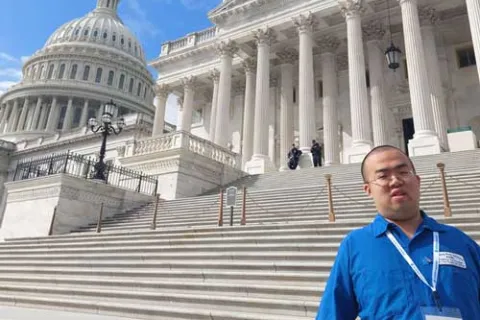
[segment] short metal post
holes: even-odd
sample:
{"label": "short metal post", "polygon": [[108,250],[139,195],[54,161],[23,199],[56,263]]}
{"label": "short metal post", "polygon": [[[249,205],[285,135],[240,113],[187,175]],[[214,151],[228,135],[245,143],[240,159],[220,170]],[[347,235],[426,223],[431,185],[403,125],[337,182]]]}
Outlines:
{"label": "short metal post", "polygon": [[55,206],[54,209],[49,230],[48,235],[49,236],[53,235],[53,231],[54,225],[55,220],[57,211],[57,206]]}
{"label": "short metal post", "polygon": [[104,205],[102,202],[101,205],[98,219],[96,232],[99,233],[101,233],[102,221],[103,211]]}
{"label": "short metal post", "polygon": [[223,189],[221,189],[220,192],[220,199],[219,210],[218,225],[219,227],[223,226],[223,204],[224,200]]}
{"label": "short metal post", "polygon": [[246,202],[247,190],[245,186],[243,188],[242,208],[241,223],[241,225],[246,225]]}
{"label": "short metal post", "polygon": [[452,215],[449,199],[448,194],[445,177],[445,164],[440,162],[441,163],[437,163],[437,166],[440,172],[441,181],[444,204],[444,213],[445,217],[451,217]]}
{"label": "short metal post", "polygon": [[233,226],[233,221],[234,211],[234,207],[232,206],[230,206],[230,226]]}
{"label": "short metal post", "polygon": [[156,196],[155,205],[154,213],[151,226],[151,229],[154,230],[156,229],[156,223],[158,208],[159,201],[160,195],[157,194]]}
{"label": "short metal post", "polygon": [[333,204],[332,192],[331,187],[331,174],[326,174],[325,176],[327,187],[328,198],[329,214],[329,221],[331,222],[335,222],[335,214]]}

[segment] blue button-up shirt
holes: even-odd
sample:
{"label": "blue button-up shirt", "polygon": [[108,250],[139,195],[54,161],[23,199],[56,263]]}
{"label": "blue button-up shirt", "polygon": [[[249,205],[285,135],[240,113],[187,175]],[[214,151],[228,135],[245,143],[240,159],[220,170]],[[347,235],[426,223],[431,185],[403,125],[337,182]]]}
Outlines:
{"label": "blue button-up shirt", "polygon": [[385,232],[389,229],[415,263],[426,279],[431,285],[433,258],[433,232],[438,231],[440,240],[440,252],[448,252],[460,255],[465,259],[466,269],[456,266],[440,264],[437,288],[441,303],[444,307],[459,308],[463,320],[480,320],[480,246],[460,230],[451,226],[440,224],[423,213],[424,219],[411,240],[397,226],[378,215],[370,225],[352,232],[342,241],[322,298],[316,320],[354,320],[358,316],[363,320],[383,319],[410,320],[424,319],[421,310],[423,306],[435,307],[432,290],[421,281],[387,237]]}

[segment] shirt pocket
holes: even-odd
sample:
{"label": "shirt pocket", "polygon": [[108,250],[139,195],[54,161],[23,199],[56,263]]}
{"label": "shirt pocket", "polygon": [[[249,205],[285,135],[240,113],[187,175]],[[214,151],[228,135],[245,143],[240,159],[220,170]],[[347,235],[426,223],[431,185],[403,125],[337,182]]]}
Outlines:
{"label": "shirt pocket", "polygon": [[403,270],[395,270],[364,270],[359,273],[356,286],[359,290],[356,292],[361,312],[361,319],[393,319],[394,316],[402,315],[409,303],[408,279]]}

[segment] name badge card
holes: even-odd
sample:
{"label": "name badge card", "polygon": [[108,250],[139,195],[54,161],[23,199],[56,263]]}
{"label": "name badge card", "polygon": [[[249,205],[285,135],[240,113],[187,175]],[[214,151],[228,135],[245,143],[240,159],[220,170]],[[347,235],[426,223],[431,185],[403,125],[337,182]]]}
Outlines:
{"label": "name badge card", "polygon": [[436,307],[423,307],[422,310],[423,315],[425,320],[462,320],[461,313],[459,309],[455,308],[450,308],[444,307],[440,310]]}

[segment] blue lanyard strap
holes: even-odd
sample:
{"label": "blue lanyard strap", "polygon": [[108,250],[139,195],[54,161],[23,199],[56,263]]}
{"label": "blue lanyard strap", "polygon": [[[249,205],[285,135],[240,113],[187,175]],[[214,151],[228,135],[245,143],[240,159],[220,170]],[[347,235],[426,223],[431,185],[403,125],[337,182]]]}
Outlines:
{"label": "blue lanyard strap", "polygon": [[438,294],[436,291],[439,269],[439,249],[440,245],[439,240],[439,236],[438,232],[433,232],[433,257],[432,280],[432,284],[430,285],[418,268],[411,258],[403,248],[393,234],[388,230],[386,233],[389,239],[412,269],[420,280],[431,289],[436,301],[438,298]]}

